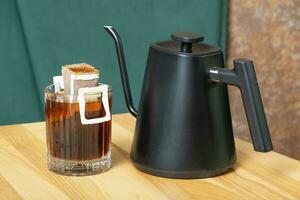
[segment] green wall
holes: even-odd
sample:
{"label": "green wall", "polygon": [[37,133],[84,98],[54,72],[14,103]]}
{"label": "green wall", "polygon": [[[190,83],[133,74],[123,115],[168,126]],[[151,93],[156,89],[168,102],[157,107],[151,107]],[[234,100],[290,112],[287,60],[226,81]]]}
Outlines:
{"label": "green wall", "polygon": [[44,103],[43,88],[52,81],[52,76],[59,74],[61,66],[67,64],[85,62],[98,67],[101,72],[101,82],[110,84],[113,88],[113,113],[127,112],[124,101],[116,55],[113,41],[103,28],[104,25],[113,25],[119,32],[122,37],[131,85],[135,103],[137,106],[140,93],[149,44],[156,41],[169,39],[172,32],[181,31],[200,32],[204,34],[206,42],[225,47],[227,11],[227,1],[215,0],[208,1],[204,0],[191,0],[187,1],[179,0],[92,0],[72,0],[68,1],[34,0],[29,1],[19,0],[1,0],[0,5],[0,64],[1,68],[0,89],[0,124],[8,124],[43,120],[43,107]]}

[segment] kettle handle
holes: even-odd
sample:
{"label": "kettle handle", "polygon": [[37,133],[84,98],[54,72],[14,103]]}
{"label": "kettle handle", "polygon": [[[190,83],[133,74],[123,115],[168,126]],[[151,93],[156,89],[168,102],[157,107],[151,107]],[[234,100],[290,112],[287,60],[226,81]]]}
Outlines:
{"label": "kettle handle", "polygon": [[256,151],[265,152],[271,151],[273,149],[266,118],[261,97],[253,63],[251,60],[240,58],[233,61],[235,67],[231,70],[223,68],[215,67],[209,69],[209,75],[210,81],[215,82],[223,83],[236,86],[240,88],[241,93],[249,127],[254,148]]}

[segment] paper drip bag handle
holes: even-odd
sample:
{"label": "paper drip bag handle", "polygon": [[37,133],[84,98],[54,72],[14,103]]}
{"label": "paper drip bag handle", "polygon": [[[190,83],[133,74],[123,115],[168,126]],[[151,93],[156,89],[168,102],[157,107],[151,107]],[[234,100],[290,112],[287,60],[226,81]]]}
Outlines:
{"label": "paper drip bag handle", "polygon": [[[78,98],[80,115],[81,123],[85,125],[88,124],[93,124],[102,123],[111,120],[111,114],[109,106],[108,95],[108,85],[103,84],[96,87],[89,87],[79,88],[78,93]],[[85,94],[91,94],[89,95],[95,94],[99,94],[97,93],[101,93],[103,106],[105,111],[105,116],[103,117],[95,118],[91,119],[87,119],[85,115],[86,105]]]}

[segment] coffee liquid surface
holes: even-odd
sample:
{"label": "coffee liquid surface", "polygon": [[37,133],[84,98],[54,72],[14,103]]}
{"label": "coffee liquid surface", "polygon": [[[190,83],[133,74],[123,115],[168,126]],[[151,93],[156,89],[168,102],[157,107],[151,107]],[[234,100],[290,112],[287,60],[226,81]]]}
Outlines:
{"label": "coffee liquid surface", "polygon": [[[83,125],[80,120],[79,103],[64,103],[52,101],[47,99],[45,107],[46,121],[46,132],[48,151],[52,156],[60,159],[81,161],[85,160],[98,159],[107,154],[110,148],[111,132],[111,120],[103,123]],[[86,103],[86,118],[104,117],[105,113],[103,105],[101,101],[97,102]],[[110,111],[111,110],[112,100],[110,95],[109,100]]]}

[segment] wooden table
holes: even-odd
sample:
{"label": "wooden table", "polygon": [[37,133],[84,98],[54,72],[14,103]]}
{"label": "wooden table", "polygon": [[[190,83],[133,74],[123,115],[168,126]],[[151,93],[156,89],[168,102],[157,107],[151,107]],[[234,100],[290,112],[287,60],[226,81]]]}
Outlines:
{"label": "wooden table", "polygon": [[169,179],[152,176],[141,172],[132,165],[129,158],[130,147],[132,139],[135,119],[128,114],[113,115],[113,143],[112,148],[113,164],[110,170],[102,174],[84,177],[67,177],[50,172],[47,168],[45,134],[45,126],[44,122],[6,126],[0,126],[0,199],[70,199],[188,199],[300,199],[300,162],[276,153],[257,153],[252,150],[252,145],[237,139],[236,141],[238,161],[234,170],[224,175],[212,178],[188,180]]}

